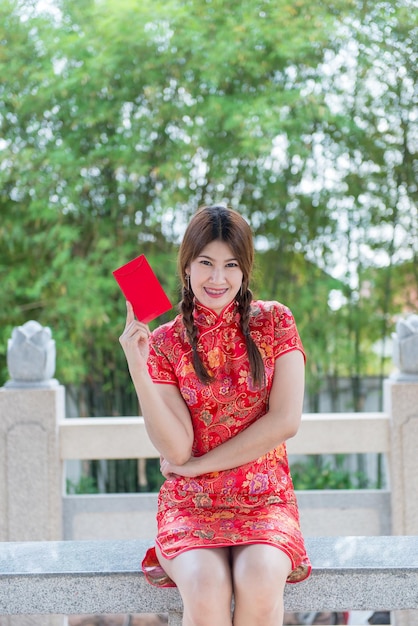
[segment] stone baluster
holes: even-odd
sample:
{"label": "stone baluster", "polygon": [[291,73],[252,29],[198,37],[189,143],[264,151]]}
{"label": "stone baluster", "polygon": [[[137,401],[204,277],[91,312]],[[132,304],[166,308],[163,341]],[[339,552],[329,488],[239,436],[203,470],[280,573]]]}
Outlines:
{"label": "stone baluster", "polygon": [[[59,451],[59,421],[65,417],[65,400],[64,389],[53,376],[55,371],[55,343],[51,336],[51,331],[32,320],[14,330],[8,344],[7,360],[10,378],[0,390],[0,541],[34,541],[62,539],[62,475]],[[1,616],[0,626],[63,626],[68,620],[62,616]]]}
{"label": "stone baluster", "polygon": [[[385,382],[384,390],[385,410],[391,417],[390,472],[392,535],[418,535],[418,456],[417,452],[418,440],[418,315],[411,315],[397,322],[396,332],[393,336],[393,360],[397,369]],[[395,617],[396,626],[418,626],[418,611],[396,612]]]}

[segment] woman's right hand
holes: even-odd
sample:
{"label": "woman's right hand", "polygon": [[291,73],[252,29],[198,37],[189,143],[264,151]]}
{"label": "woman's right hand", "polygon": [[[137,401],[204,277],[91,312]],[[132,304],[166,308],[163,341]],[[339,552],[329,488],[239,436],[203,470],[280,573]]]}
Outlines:
{"label": "woman's right hand", "polygon": [[138,369],[147,368],[147,363],[149,352],[149,342],[150,332],[148,326],[138,321],[135,317],[132,305],[127,300],[127,312],[125,328],[119,339],[127,360],[130,371],[138,371]]}

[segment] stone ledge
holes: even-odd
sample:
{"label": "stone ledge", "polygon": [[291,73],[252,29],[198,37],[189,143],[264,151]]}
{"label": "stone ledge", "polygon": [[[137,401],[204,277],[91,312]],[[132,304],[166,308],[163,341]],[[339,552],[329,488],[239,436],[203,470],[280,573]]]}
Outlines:
{"label": "stone ledge", "polygon": [[[0,615],[73,614],[180,613],[183,608],[177,589],[157,589],[147,584],[140,569],[141,561],[150,541],[125,541],[0,542]],[[414,609],[418,608],[418,536],[382,536],[378,537],[316,537],[307,539],[307,546],[313,565],[313,571],[310,579],[295,585],[286,585],[285,606],[288,611],[336,610],[393,610]]]}

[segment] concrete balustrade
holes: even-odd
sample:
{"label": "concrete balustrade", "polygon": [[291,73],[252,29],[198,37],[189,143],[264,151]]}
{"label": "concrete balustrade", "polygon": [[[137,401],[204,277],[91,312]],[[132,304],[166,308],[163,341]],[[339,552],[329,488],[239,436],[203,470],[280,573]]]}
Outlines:
{"label": "concrete balustrade", "polygon": [[[390,418],[387,413],[336,413],[304,414],[298,435],[287,442],[288,454],[315,454],[386,453],[390,451]],[[89,459],[155,458],[160,455],[149,440],[142,417],[104,417],[102,418],[67,418],[59,423],[60,453],[61,459]]]}
{"label": "concrete balustrade", "polygon": [[[78,588],[79,600],[89,612],[88,603],[119,587],[121,597],[125,580],[128,597],[137,596],[135,612],[170,610],[172,597],[174,614],[178,608],[175,591],[151,590],[138,573],[143,546],[124,544],[124,552],[132,570],[126,573],[111,570],[119,564],[115,556],[106,568],[90,540],[101,538],[107,542],[101,547],[110,556],[116,548],[115,540],[150,540],[154,535],[155,495],[141,494],[106,496],[65,496],[65,459],[152,458],[158,454],[149,441],[141,418],[65,419],[65,389],[57,384],[35,388],[25,383],[21,388],[11,385],[0,389],[0,534],[2,567],[1,590],[3,605],[0,626],[48,625],[57,626],[65,623],[65,618],[52,617],[52,610],[71,613],[76,607],[52,601],[49,619],[32,617],[30,622],[13,615],[19,605],[22,614],[30,609],[27,598],[31,595],[40,599],[48,588],[62,594]],[[311,580],[285,591],[289,610],[360,608],[402,610],[395,614],[396,626],[418,626],[418,610],[416,568],[418,517],[418,381],[395,379],[384,381],[384,413],[304,414],[299,434],[288,443],[289,454],[357,453],[383,453],[387,462],[390,480],[390,491],[298,492],[303,530],[318,565]],[[71,547],[90,550],[90,564],[85,561],[79,572],[62,570]],[[33,549],[26,553],[28,571],[14,572],[4,567],[4,560]],[[380,550],[391,562],[370,565],[368,547],[373,542],[376,556]],[[42,570],[43,555],[48,557],[56,566],[49,573]],[[373,597],[373,602],[361,602],[361,589],[367,598]],[[124,612],[132,610],[126,598],[122,603]],[[317,534],[328,536],[315,544]],[[116,604],[110,604],[108,612],[115,612]],[[360,535],[370,535],[369,539],[360,539]],[[97,565],[99,572],[89,571]],[[341,568],[343,554],[346,565]]]}
{"label": "concrete balustrade", "polygon": [[[63,542],[0,543],[0,614],[13,615],[17,614],[34,615],[63,612],[67,615],[78,614],[169,613],[169,626],[181,626],[182,603],[177,589],[158,589],[147,584],[138,567],[150,542],[141,541],[71,541]],[[286,585],[285,606],[287,611],[344,610],[403,610],[418,607],[418,537],[357,537],[307,538],[307,547],[312,559],[313,570],[310,579],[296,585]]]}

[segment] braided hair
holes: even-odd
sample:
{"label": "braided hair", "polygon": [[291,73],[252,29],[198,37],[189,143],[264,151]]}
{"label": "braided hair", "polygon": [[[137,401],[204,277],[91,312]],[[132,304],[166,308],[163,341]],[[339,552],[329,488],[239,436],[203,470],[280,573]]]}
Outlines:
{"label": "braided hair", "polygon": [[252,269],[254,256],[254,249],[251,229],[243,217],[237,212],[229,208],[215,205],[201,207],[191,220],[187,228],[179,251],[178,262],[178,270],[182,285],[182,299],[179,305],[187,335],[191,345],[193,365],[199,380],[205,384],[212,382],[213,378],[206,369],[200,357],[197,349],[198,341],[198,332],[194,320],[194,295],[190,285],[190,278],[186,272],[192,261],[198,257],[203,248],[213,241],[217,240],[225,242],[231,249],[243,274],[241,289],[236,296],[237,308],[240,315],[240,324],[245,340],[250,366],[251,375],[255,385],[261,387],[264,382],[264,364],[259,350],[250,334],[249,325],[252,299],[253,295],[249,287],[249,281]]}

